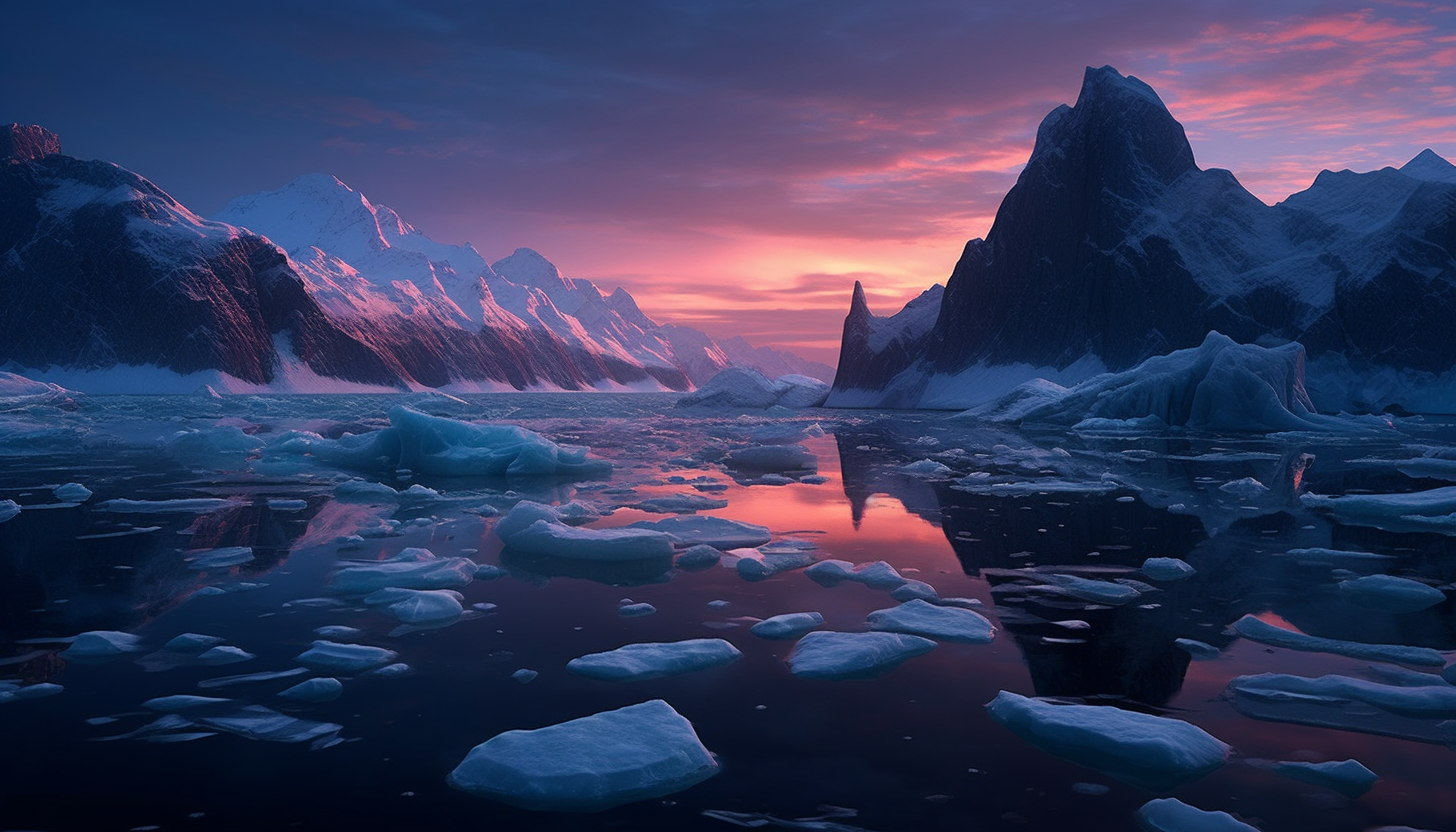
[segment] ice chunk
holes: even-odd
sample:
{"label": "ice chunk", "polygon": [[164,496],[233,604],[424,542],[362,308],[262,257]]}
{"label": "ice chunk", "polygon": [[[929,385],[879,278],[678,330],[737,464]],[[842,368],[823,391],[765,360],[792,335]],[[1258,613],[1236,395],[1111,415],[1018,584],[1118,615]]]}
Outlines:
{"label": "ice chunk", "polygon": [[8,521],[17,516],[21,511],[20,506],[13,500],[5,499],[7,500],[0,500],[0,523]]}
{"label": "ice chunk", "polygon": [[936,477],[950,474],[951,470],[948,466],[927,458],[901,466],[897,469],[903,473],[915,475]]}
{"label": "ice chunk", "polygon": [[331,640],[352,639],[361,639],[367,634],[358,628],[340,625],[326,625],[315,629],[314,633],[322,638]]}
{"label": "ice chunk", "polygon": [[1169,582],[1185,579],[1195,573],[1195,569],[1184,561],[1178,558],[1170,557],[1156,557],[1146,559],[1141,568],[1143,573],[1149,578],[1153,580]]}
{"label": "ice chunk", "polygon": [[197,571],[213,569],[226,568],[250,562],[255,559],[252,548],[240,546],[200,551],[191,551],[184,553],[184,560],[188,562],[188,568]]}
{"label": "ice chunk", "polygon": [[679,398],[676,406],[680,408],[693,407],[729,409],[766,409],[776,406],[787,408],[817,407],[823,403],[829,394],[829,386],[820,380],[798,375],[785,375],[772,380],[755,370],[734,366],[720,371],[696,390]]}
{"label": "ice chunk", "polygon": [[952,607],[940,607],[921,599],[914,599],[892,608],[871,612],[867,618],[871,630],[905,633],[951,642],[982,644],[992,642],[996,629],[989,620],[974,611]]}
{"label": "ice chunk", "polygon": [[822,625],[824,621],[822,614],[815,612],[801,612],[776,615],[754,624],[750,629],[751,634],[770,639],[791,639],[798,638]]}
{"label": "ice chunk", "polygon": [[126,653],[141,652],[144,648],[140,637],[132,634],[116,631],[91,631],[80,634],[72,639],[68,648],[60,653],[61,657],[71,660],[92,661],[111,659]]}
{"label": "ice chunk", "polygon": [[1218,648],[1204,642],[1192,639],[1179,638],[1174,641],[1176,646],[1188,653],[1192,659],[1201,661],[1217,659],[1220,654]]}
{"label": "ice chunk", "polygon": [[364,602],[372,606],[383,606],[388,613],[404,624],[435,623],[454,620],[463,614],[463,595],[453,590],[419,590],[394,587],[387,587],[364,596]]}
{"label": "ice chunk", "polygon": [[1338,584],[1341,596],[1357,605],[1399,613],[1419,611],[1443,602],[1446,597],[1441,590],[1418,581],[1387,575],[1371,575],[1342,581]]}
{"label": "ice chunk", "polygon": [[568,662],[568,670],[587,677],[607,681],[635,681],[685,673],[722,666],[737,660],[742,655],[732,644],[721,639],[690,639],[676,642],[631,644],[609,651],[584,655]]}
{"label": "ice chunk", "polygon": [[220,498],[189,498],[166,500],[137,500],[117,498],[96,504],[97,509],[117,513],[161,513],[184,512],[207,513],[241,504],[237,501]]}
{"label": "ice chunk", "polygon": [[166,713],[172,713],[233,703],[232,699],[190,695],[170,695],[149,699],[142,702],[142,706],[155,711]]}
{"label": "ice chunk", "polygon": [[1299,761],[1249,762],[1258,766],[1302,782],[1329,788],[1351,799],[1357,798],[1370,790],[1379,779],[1375,773],[1356,760],[1348,760],[1317,763]]}
{"label": "ice chunk", "polygon": [[821,585],[828,587],[835,586],[850,579],[854,564],[847,561],[836,559],[828,559],[818,562],[804,570],[805,575]]}
{"label": "ice chunk", "polygon": [[1208,774],[1225,763],[1231,748],[1196,726],[1180,720],[1118,709],[1110,706],[1059,705],[1002,690],[987,706],[992,717],[1022,738],[1047,751],[1081,765],[1087,766],[1128,784],[1153,791],[1164,791]]}
{"label": "ice chunk", "polygon": [[704,544],[720,550],[755,547],[769,542],[772,536],[766,527],[715,516],[699,516],[693,515],[667,518],[655,521],[641,521],[630,524],[627,528],[651,530],[668,534],[680,545]]}
{"label": "ice chunk", "polygon": [[1060,592],[1081,600],[1099,604],[1118,605],[1127,604],[1142,595],[1136,588],[1123,584],[1054,573],[1041,574],[1036,576]]}
{"label": "ice chunk", "polygon": [[724,461],[727,466],[741,472],[758,473],[812,471],[817,470],[817,458],[803,445],[773,445],[753,446],[730,451],[726,456]]}
{"label": "ice chunk", "polygon": [[525,668],[521,668],[511,674],[511,678],[522,684],[526,684],[534,680],[539,674],[537,671]]}
{"label": "ice chunk", "polygon": [[1142,806],[1136,815],[1140,827],[1148,832],[1260,832],[1257,828],[1242,822],[1225,812],[1200,810],[1173,798],[1161,798],[1152,800]]}
{"label": "ice chunk", "polygon": [[509,543],[511,537],[528,528],[538,521],[552,523],[559,522],[560,516],[554,507],[534,501],[522,500],[517,503],[497,521],[492,529],[503,542]]}
{"label": "ice chunk", "polygon": [[260,705],[249,705],[219,713],[205,712],[187,715],[201,725],[249,739],[276,742],[312,742],[315,747],[321,747],[334,738],[341,729],[341,725],[291,717]]}
{"label": "ice chunk", "polygon": [[787,660],[793,674],[807,678],[836,680],[870,678],[888,671],[909,659],[933,650],[937,642],[919,636],[884,632],[854,633],[815,631],[800,638]]}
{"label": "ice chunk", "polygon": [[728,507],[728,501],[699,494],[676,494],[646,499],[638,503],[634,507],[650,513],[669,514],[690,514],[702,510],[710,510]]}
{"label": "ice chunk", "polygon": [[1238,712],[1253,718],[1397,737],[1417,741],[1450,745],[1456,741],[1456,687],[1446,684],[1419,686],[1391,685],[1334,675],[1311,678],[1280,674],[1235,677],[1229,684],[1226,695]]}
{"label": "ice chunk", "polygon": [[80,483],[71,482],[54,488],[53,493],[56,499],[64,503],[83,503],[91,497],[93,492]]}
{"label": "ice chunk", "polygon": [[331,586],[335,591],[352,595],[363,595],[388,587],[415,589],[451,589],[465,586],[473,580],[477,565],[468,558],[438,558],[427,549],[409,548],[383,561],[355,562],[338,570],[331,579]]}
{"label": "ice chunk", "polygon": [[320,677],[307,680],[281,691],[277,695],[281,698],[299,702],[318,703],[332,701],[338,698],[343,692],[343,684],[338,680],[331,677]]}
{"label": "ice chunk", "polygon": [[855,565],[847,576],[848,580],[860,583],[873,589],[886,590],[894,590],[905,584],[907,580],[899,574],[896,569],[884,560]]}
{"label": "ice chunk", "polygon": [[301,511],[308,508],[308,504],[306,500],[298,499],[270,498],[266,503],[269,509],[282,512],[288,512]]}
{"label": "ice chunk", "polygon": [[210,648],[197,656],[195,660],[196,664],[203,666],[217,666],[237,663],[255,659],[256,655],[247,652],[235,646],[223,645]]}
{"label": "ice chunk", "polygon": [[1390,494],[1353,494],[1332,496],[1309,493],[1301,495],[1300,499],[1306,507],[1327,512],[1338,522],[1343,524],[1372,526],[1393,532],[1416,531],[1434,531],[1456,535],[1456,485],[1417,492]]}
{"label": "ice chunk", "polygon": [[618,614],[623,617],[640,617],[650,615],[656,612],[656,608],[652,604],[643,602],[641,603],[632,603],[620,605],[618,609]]}
{"label": "ice chunk", "polygon": [[295,658],[300,664],[317,671],[352,674],[380,668],[391,663],[397,658],[397,654],[387,649],[365,645],[340,643],[317,639],[309,649]]}
{"label": "ice chunk", "polygon": [[930,585],[924,582],[916,580],[906,580],[904,584],[890,591],[890,597],[895,600],[903,602],[917,599],[932,602],[939,600],[938,592]]}
{"label": "ice chunk", "polygon": [[520,552],[591,561],[623,561],[670,557],[674,550],[671,538],[660,532],[639,528],[613,528],[605,529],[573,528],[560,523],[538,520],[527,528],[510,535],[507,543],[510,548]]}
{"label": "ice chunk", "polygon": [[690,547],[677,556],[674,561],[674,565],[681,569],[689,571],[698,571],[716,566],[721,560],[722,552],[708,545],[699,544]]}
{"label": "ice chunk", "polygon": [[1311,636],[1271,625],[1251,615],[1245,615],[1233,624],[1233,628],[1240,636],[1268,645],[1303,651],[1332,653],[1360,659],[1436,667],[1444,666],[1445,660],[1435,649],[1400,645],[1370,644]]}
{"label": "ice chunk", "polygon": [[567,475],[586,476],[604,473],[611,468],[605,461],[587,459],[587,448],[557,445],[541,435],[517,426],[476,424],[428,415],[404,406],[395,406],[388,414],[399,441],[400,451],[396,465],[418,473],[441,475]]}
{"label": "ice chunk", "polygon": [[1270,489],[1262,483],[1251,477],[1246,477],[1241,479],[1225,483],[1218,487],[1220,491],[1227,493],[1240,500],[1254,500],[1268,494]]}
{"label": "ice chunk", "polygon": [[284,671],[274,671],[234,675],[205,680],[198,682],[198,687],[208,689],[224,687],[241,684],[248,684],[294,677],[307,674],[309,671],[305,668],[294,668]]}
{"label": "ice chunk", "polygon": [[744,556],[735,563],[735,570],[742,579],[750,581],[759,581],[780,573],[809,566],[815,562],[815,556],[806,552],[784,552],[776,553],[760,554],[756,557]]}
{"label": "ice chunk", "polygon": [[534,730],[506,731],[473,748],[447,778],[449,785],[475,795],[499,800],[522,808],[553,811],[598,811],[633,801],[661,797],[688,788],[718,773],[718,763],[699,740],[690,723],[663,700],[650,701]]}

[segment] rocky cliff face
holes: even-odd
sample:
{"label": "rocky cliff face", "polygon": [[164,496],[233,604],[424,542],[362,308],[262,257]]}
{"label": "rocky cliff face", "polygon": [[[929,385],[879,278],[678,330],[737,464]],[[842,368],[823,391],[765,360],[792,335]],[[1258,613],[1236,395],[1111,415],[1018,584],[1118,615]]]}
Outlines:
{"label": "rocky cliff face", "polygon": [[[1228,171],[1198,169],[1182,128],[1147,84],[1106,67],[1087,70],[1076,105],[1059,107],[1044,119],[1028,164],[1004,200],[986,239],[969,245],[947,283],[939,316],[924,345],[907,355],[863,349],[855,334],[853,300],[843,348],[855,367],[842,366],[831,403],[962,406],[981,403],[1036,375],[1071,383],[1098,371],[1126,369],[1147,358],[1198,345],[1214,329],[1243,342],[1273,344],[1299,340],[1309,350],[1311,392],[1322,409],[1416,404],[1412,409],[1456,409],[1456,330],[1442,323],[1456,315],[1456,169],[1428,150],[1399,171],[1323,173],[1309,189],[1272,208],[1250,195]],[[1428,392],[1445,389],[1444,405]]]}

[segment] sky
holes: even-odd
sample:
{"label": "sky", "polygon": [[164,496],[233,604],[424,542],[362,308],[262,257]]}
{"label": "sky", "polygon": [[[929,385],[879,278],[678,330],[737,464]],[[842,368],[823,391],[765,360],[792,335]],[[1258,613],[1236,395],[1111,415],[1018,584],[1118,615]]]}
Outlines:
{"label": "sky", "polygon": [[306,172],[329,172],[440,242],[471,243],[490,261],[525,246],[543,253],[567,275],[630,291],[650,316],[833,363],[854,280],[864,281],[872,310],[887,315],[932,284],[946,281],[966,241],[988,233],[997,207],[1027,159],[1042,116],[1076,97],[1085,67],[1108,64],[1151,83],[1184,126],[1200,166],[1226,168],[1269,204],[1306,187],[1321,169],[1370,170],[1403,163],[1425,148],[1456,159],[1456,6],[1401,0],[1366,2],[1124,0],[1004,3],[973,0],[553,0],[408,3],[401,0],[293,0],[233,3],[14,3],[0,32],[0,122],[38,123],[58,133],[68,155],[113,161],[142,174],[205,216],[239,195],[274,188]]}

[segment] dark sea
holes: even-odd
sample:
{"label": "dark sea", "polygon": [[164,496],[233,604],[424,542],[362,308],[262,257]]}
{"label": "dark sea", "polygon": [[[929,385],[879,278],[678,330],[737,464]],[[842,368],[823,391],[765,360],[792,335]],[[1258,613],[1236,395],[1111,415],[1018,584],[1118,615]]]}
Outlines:
{"label": "dark sea", "polygon": [[[1353,679],[1373,690],[1456,696],[1437,661],[1411,664],[1250,641],[1231,628],[1246,616],[1294,633],[1358,643],[1456,650],[1456,506],[1402,504],[1346,512],[1309,495],[1404,494],[1446,488],[1456,477],[1456,428],[1421,418],[1366,420],[1350,434],[1233,435],[1023,430],[956,420],[950,413],[828,410],[690,414],[663,394],[408,396],[89,397],[66,409],[46,404],[0,411],[0,496],[21,508],[0,530],[0,693],[0,830],[730,830],[738,827],[931,832],[1136,829],[1138,807],[1161,796],[1232,815],[1265,832],[1358,832],[1384,826],[1456,830],[1456,711],[1328,692],[1236,694],[1231,681],[1260,674]],[[738,549],[707,569],[676,568],[670,556],[606,562],[504,550],[492,526],[520,500],[590,507],[589,530],[666,519],[643,502],[688,493],[728,502],[700,513],[768,527],[774,549],[860,564],[879,560],[996,626],[990,644],[946,642],[870,679],[803,679],[785,664],[795,642],[758,638],[749,627],[778,613],[820,612],[826,631],[864,632],[868,614],[898,605],[887,591],[851,581],[826,587],[795,567],[763,577],[736,564],[762,555]],[[683,714],[720,765],[714,777],[672,794],[587,813],[528,810],[452,788],[445,779],[473,747],[508,729],[535,729],[656,698]],[[985,706],[1002,691],[1191,722],[1232,748],[1222,767],[1161,792],[1138,787],[1073,753],[1029,740],[992,718]],[[389,427],[389,409],[399,405],[459,422],[517,425],[611,463],[575,475],[463,476],[402,469],[392,460],[345,464],[303,451],[299,437],[339,438]],[[459,587],[464,615],[418,628],[329,583],[343,561],[380,561],[411,547],[504,568]],[[727,666],[639,681],[606,682],[567,671],[570,659],[634,643],[724,638],[743,654]],[[390,672],[329,673],[299,668],[322,627],[355,628],[343,640],[397,653]],[[1380,778],[1368,791],[1303,782],[1271,763],[1357,760]],[[745,447],[802,445],[814,462],[790,470],[734,469],[731,452]],[[1402,577],[1447,594],[1421,609],[1358,580],[1375,574]],[[96,630],[134,635],[114,656],[66,656],[70,638]],[[344,689],[332,702],[297,702],[276,695],[310,676],[338,677]],[[172,695],[221,697],[210,723],[142,703]],[[1142,572],[1147,558],[1178,558],[1194,570],[1177,581]],[[1119,599],[1094,599],[1063,575],[1130,590]],[[82,502],[54,494],[69,482],[93,492]],[[215,685],[219,678],[290,671],[292,675]],[[214,637],[158,653],[173,638],[188,633]],[[626,602],[652,604],[652,614],[623,617]],[[1198,660],[1178,640],[1207,646]]]}

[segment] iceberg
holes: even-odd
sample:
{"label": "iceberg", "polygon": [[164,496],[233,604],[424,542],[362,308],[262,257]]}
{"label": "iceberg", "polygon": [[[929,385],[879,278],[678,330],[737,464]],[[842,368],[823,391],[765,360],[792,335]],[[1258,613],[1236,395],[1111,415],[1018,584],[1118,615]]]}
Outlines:
{"label": "iceberg", "polygon": [[1055,755],[1099,771],[1124,783],[1153,791],[1165,791],[1201,777],[1225,764],[1231,748],[1196,726],[1180,720],[1119,709],[1111,706],[1061,705],[1002,691],[986,706],[992,717],[1027,741]]}
{"label": "iceberg", "polygon": [[1095,419],[1089,427],[1105,428],[1118,421],[1137,429],[1178,427],[1198,430],[1256,432],[1348,430],[1354,423],[1318,414],[1305,388],[1305,349],[1296,342],[1273,348],[1238,343],[1216,331],[1210,331],[1200,346],[1150,358],[1127,371],[1097,375],[1067,389],[1041,378],[1022,385],[996,401],[965,412],[964,417],[1007,423],[1045,423],[1072,426]]}
{"label": "iceberg", "polygon": [[297,661],[306,667],[318,671],[347,674],[354,674],[382,668],[397,659],[397,654],[384,648],[354,644],[345,644],[317,639],[308,650],[296,657]]}
{"label": "iceberg", "polygon": [[721,639],[691,639],[675,642],[630,644],[614,650],[584,655],[568,662],[567,669],[577,674],[604,681],[638,681],[714,668],[734,662],[742,655],[732,644]]}
{"label": "iceberg", "polygon": [[655,521],[640,521],[627,525],[628,529],[642,529],[668,534],[678,546],[706,545],[721,550],[756,547],[769,542],[772,536],[766,527],[715,516],[699,516],[694,515],[667,518]]}
{"label": "iceberg", "polygon": [[1311,636],[1271,625],[1251,615],[1245,615],[1232,625],[1235,632],[1244,638],[1272,646],[1309,652],[1325,652],[1359,659],[1435,667],[1445,666],[1445,659],[1435,649],[1401,645],[1369,644]]}
{"label": "iceberg", "polygon": [[892,608],[871,612],[867,618],[871,630],[893,632],[922,636],[938,640],[972,644],[991,643],[997,628],[977,612],[961,608],[937,606],[922,599],[913,599]]}
{"label": "iceberg", "polygon": [[681,408],[752,409],[759,410],[776,406],[797,409],[821,406],[829,394],[829,385],[820,380],[800,375],[785,375],[771,380],[758,371],[744,367],[728,367],[715,375],[696,390],[679,398],[676,407]]}
{"label": "iceberg", "polygon": [[1142,806],[1136,814],[1140,827],[1148,832],[1260,832],[1257,828],[1242,822],[1225,812],[1200,810],[1173,798],[1161,798],[1150,801]]}
{"label": "iceberg", "polygon": [[750,633],[763,638],[774,639],[794,639],[800,637],[822,625],[824,621],[822,614],[815,612],[801,612],[776,615],[754,624],[750,629]]}
{"label": "iceberg", "polygon": [[808,633],[799,640],[787,659],[792,673],[805,678],[833,680],[872,678],[890,670],[909,659],[933,650],[937,642],[920,636],[885,632],[852,633],[816,631]]}
{"label": "iceberg", "polygon": [[527,809],[555,811],[599,811],[622,804],[677,793],[718,773],[718,762],[702,744],[688,721],[663,700],[653,700],[533,730],[506,731],[474,747],[447,778],[449,785],[475,795],[494,799]]}

